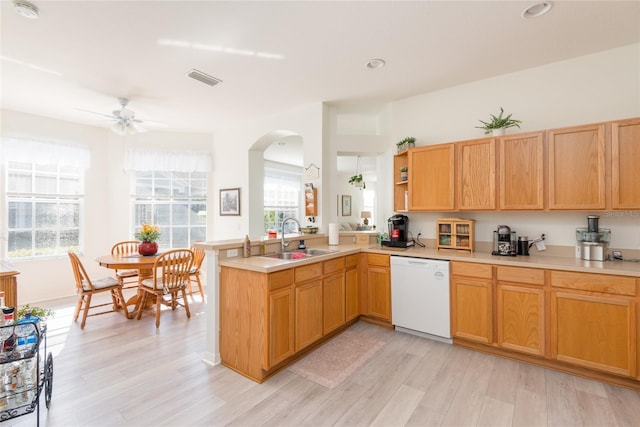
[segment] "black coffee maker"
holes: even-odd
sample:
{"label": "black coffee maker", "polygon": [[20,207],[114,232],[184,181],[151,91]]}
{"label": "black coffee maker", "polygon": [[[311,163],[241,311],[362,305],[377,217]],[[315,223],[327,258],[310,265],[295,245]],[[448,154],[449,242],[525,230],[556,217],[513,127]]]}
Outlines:
{"label": "black coffee maker", "polygon": [[388,219],[388,231],[389,239],[381,241],[383,246],[398,247],[404,248],[413,245],[413,241],[409,241],[408,235],[409,231],[408,225],[409,221],[408,216],[397,214]]}

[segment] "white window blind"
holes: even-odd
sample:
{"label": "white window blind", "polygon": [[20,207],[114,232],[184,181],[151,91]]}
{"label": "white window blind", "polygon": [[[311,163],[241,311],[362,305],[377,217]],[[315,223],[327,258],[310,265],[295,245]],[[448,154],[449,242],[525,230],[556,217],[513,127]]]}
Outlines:
{"label": "white window blind", "polygon": [[184,172],[210,172],[212,163],[211,154],[206,151],[189,151],[167,150],[129,149],[125,151],[124,169],[130,171],[144,172],[157,171]]}

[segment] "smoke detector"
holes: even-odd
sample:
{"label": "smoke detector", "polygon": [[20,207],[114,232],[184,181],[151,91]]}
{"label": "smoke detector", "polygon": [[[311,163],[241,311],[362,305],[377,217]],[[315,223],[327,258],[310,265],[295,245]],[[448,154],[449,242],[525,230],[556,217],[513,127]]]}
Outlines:
{"label": "smoke detector", "polygon": [[22,16],[31,19],[36,19],[39,17],[39,13],[38,8],[34,5],[26,1],[22,0],[14,1],[14,6],[17,13]]}

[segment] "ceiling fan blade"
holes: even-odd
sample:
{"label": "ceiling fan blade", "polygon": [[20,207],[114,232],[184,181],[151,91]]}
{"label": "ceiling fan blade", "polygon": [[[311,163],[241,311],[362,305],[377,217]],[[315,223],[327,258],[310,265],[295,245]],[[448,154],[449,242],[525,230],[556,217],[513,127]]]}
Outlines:
{"label": "ceiling fan blade", "polygon": [[134,122],[143,124],[148,126],[161,127],[165,128],[168,127],[168,124],[164,122],[155,121],[149,120],[143,120],[135,119]]}
{"label": "ceiling fan blade", "polygon": [[77,111],[79,111],[101,116],[109,118],[113,120],[118,120],[118,117],[117,117],[113,115],[105,114],[88,110],[87,110],[76,108]]}
{"label": "ceiling fan blade", "polygon": [[138,121],[135,120],[130,123],[130,126],[134,128],[138,133],[144,133],[149,131],[138,123]]}

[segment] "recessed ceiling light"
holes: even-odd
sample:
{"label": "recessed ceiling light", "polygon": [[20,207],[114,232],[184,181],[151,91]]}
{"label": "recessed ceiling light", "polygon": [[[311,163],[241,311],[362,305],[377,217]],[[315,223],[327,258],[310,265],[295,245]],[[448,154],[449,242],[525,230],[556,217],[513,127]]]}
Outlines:
{"label": "recessed ceiling light", "polygon": [[383,59],[372,59],[367,62],[366,67],[370,69],[378,69],[384,67],[386,63]]}
{"label": "recessed ceiling light", "polygon": [[36,19],[39,17],[39,13],[38,8],[34,5],[26,1],[21,0],[17,1],[14,1],[14,6],[17,13],[22,16],[31,19]]}
{"label": "recessed ceiling light", "polygon": [[526,19],[535,18],[543,15],[550,11],[552,7],[552,2],[539,2],[528,7],[522,12],[521,16]]}

